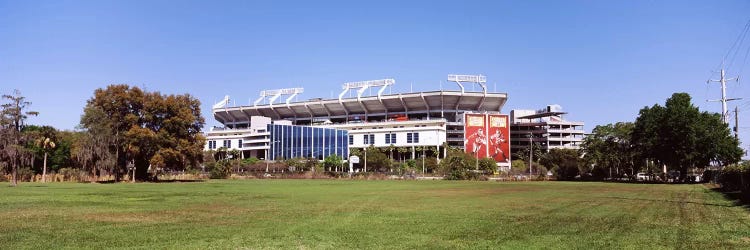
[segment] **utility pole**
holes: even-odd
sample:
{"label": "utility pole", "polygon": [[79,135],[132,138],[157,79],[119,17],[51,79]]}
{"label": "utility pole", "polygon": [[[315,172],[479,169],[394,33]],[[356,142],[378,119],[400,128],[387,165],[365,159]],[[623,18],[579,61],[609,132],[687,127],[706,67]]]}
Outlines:
{"label": "utility pole", "polygon": [[738,113],[738,108],[736,105],[734,112],[735,124],[734,129],[735,135],[735,139],[739,139],[738,136],[739,130]]}
{"label": "utility pole", "polygon": [[532,175],[532,171],[533,153],[533,133],[531,132],[529,132],[529,179],[530,179]]}
{"label": "utility pole", "polygon": [[723,67],[720,72],[720,80],[708,80],[707,83],[714,82],[719,82],[721,85],[721,99],[715,100],[708,100],[714,102],[722,102],[722,112],[721,116],[724,123],[727,124],[729,123],[728,116],[729,114],[727,108],[727,102],[730,101],[739,100],[742,98],[726,98],[726,81],[738,81],[739,77],[732,78],[730,79],[726,79]]}

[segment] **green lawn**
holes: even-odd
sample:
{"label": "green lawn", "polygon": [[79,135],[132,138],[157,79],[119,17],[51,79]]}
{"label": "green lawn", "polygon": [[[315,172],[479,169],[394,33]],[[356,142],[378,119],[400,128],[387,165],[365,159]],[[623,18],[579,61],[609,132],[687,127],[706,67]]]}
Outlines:
{"label": "green lawn", "polygon": [[511,183],[438,181],[339,181],[317,180],[244,180],[194,183],[84,184],[63,183],[47,184],[22,183],[18,188],[7,187],[7,183],[0,184],[0,249],[37,248],[192,248],[446,248],[583,248],[592,249],[621,248],[750,248],[750,212],[701,185],[663,185],[556,182]]}

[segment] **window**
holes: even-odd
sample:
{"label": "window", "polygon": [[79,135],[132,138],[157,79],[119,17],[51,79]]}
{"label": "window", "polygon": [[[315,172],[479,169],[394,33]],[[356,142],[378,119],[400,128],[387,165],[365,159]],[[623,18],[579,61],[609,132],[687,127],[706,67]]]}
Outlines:
{"label": "window", "polygon": [[419,133],[407,133],[407,143],[419,143]]}
{"label": "window", "polygon": [[224,140],[223,143],[223,147],[228,148],[232,147],[231,146],[231,140]]}
{"label": "window", "polygon": [[349,135],[348,138],[348,143],[349,145],[353,145],[354,143],[354,137],[353,135]]}
{"label": "window", "polygon": [[364,135],[364,144],[367,145],[375,144],[375,142],[374,135],[372,134],[368,135]]}
{"label": "window", "polygon": [[238,141],[238,148],[242,148],[243,147],[242,143],[243,145],[243,141],[244,140],[240,139]]}
{"label": "window", "polygon": [[216,141],[211,141],[207,142],[209,143],[208,145],[209,149],[216,149]]}
{"label": "window", "polygon": [[385,144],[396,144],[396,134],[385,134]]}
{"label": "window", "polygon": [[388,144],[395,144],[396,142],[396,134],[392,134],[394,133],[390,134],[385,134],[385,143]]}

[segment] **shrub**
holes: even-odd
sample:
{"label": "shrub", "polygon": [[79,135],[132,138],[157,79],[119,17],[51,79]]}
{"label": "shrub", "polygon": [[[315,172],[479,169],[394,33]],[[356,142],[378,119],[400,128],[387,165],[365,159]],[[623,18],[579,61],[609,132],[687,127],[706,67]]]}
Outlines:
{"label": "shrub", "polygon": [[230,167],[231,169],[230,163],[229,165],[227,161],[220,161],[213,165],[213,166],[209,171],[209,177],[212,179],[223,179],[228,177],[231,171]]}
{"label": "shrub", "polygon": [[[436,157],[427,157],[423,158],[419,158],[416,162],[417,164],[416,166],[417,172],[422,172],[422,168],[424,167],[424,171],[427,173],[432,173],[436,170],[438,169],[438,162]],[[423,161],[424,158],[424,163]]]}
{"label": "shrub", "polygon": [[448,156],[440,162],[440,171],[444,176],[444,180],[476,180],[480,179],[481,175],[479,171],[475,170],[478,161],[470,154],[466,153],[459,149],[452,149],[448,152]]}
{"label": "shrub", "polygon": [[484,171],[484,173],[489,174],[493,174],[497,170],[497,166],[495,161],[491,158],[484,158],[480,160],[479,159],[478,167],[479,165],[479,170]]}
{"label": "shrub", "polygon": [[325,158],[323,162],[323,166],[331,171],[338,168],[343,168],[343,160],[340,156],[336,155],[329,155],[329,156]]}
{"label": "shrub", "polygon": [[719,175],[718,179],[720,184],[723,191],[728,192],[737,191],[741,191],[740,199],[745,202],[750,202],[750,162],[744,162],[740,165],[736,165],[728,166],[723,169]]}
{"label": "shrub", "polygon": [[58,170],[58,174],[64,179],[62,181],[66,180],[71,181],[81,181],[90,180],[91,178],[91,173],[79,169],[73,168],[62,168]]}
{"label": "shrub", "polygon": [[34,174],[34,172],[28,167],[22,167],[17,169],[17,179],[20,181],[32,181]]}
{"label": "shrub", "polygon": [[260,160],[258,158],[254,157],[250,157],[248,158],[242,159],[242,164],[245,166],[249,165],[253,165],[259,162]]}

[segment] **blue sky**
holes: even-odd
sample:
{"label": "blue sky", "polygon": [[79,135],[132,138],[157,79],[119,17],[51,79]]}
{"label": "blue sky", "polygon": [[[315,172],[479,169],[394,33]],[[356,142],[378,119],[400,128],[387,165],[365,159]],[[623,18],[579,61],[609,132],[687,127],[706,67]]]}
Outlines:
{"label": "blue sky", "polygon": [[[585,121],[587,131],[599,124],[634,120],[640,107],[662,102],[674,92],[689,92],[702,110],[719,111],[721,105],[704,101],[720,97],[719,87],[705,84],[749,18],[750,1],[352,1],[0,1],[0,92],[7,93],[19,88],[41,114],[29,122],[67,129],[75,128],[86,101],[95,89],[114,83],[127,83],[166,93],[190,93],[201,100],[208,125],[217,125],[210,112],[210,105],[228,93],[239,105],[256,98],[260,90],[287,87],[306,87],[300,98],[327,97],[338,94],[342,82],[394,77],[397,81],[392,91],[431,90],[457,87],[444,81],[447,74],[485,74],[492,89],[510,94],[504,112],[516,108],[540,108],[548,104],[560,104],[569,112],[568,119]],[[729,84],[729,96],[750,98],[750,86],[743,81]],[[728,75],[750,73],[742,63],[747,41]],[[745,125],[750,117],[749,108],[739,116]],[[729,106],[750,107],[749,101],[737,101]],[[750,126],[741,135],[750,141]]]}

